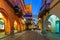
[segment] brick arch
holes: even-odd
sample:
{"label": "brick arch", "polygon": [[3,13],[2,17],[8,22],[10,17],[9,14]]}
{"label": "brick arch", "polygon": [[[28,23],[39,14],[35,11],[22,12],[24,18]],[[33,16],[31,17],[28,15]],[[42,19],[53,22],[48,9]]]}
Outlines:
{"label": "brick arch", "polygon": [[18,18],[17,15],[14,21],[15,22],[16,20],[17,24],[17,32],[20,32],[21,30],[20,18]]}
{"label": "brick arch", "polygon": [[[4,18],[3,18],[5,22],[5,34],[9,34],[10,32],[10,21],[8,13],[2,8],[0,8],[0,12],[1,12]],[[9,31],[8,29],[9,27]]]}
{"label": "brick arch", "polygon": [[8,16],[7,12],[2,8],[0,8],[0,12],[1,12],[3,16],[7,18]]}

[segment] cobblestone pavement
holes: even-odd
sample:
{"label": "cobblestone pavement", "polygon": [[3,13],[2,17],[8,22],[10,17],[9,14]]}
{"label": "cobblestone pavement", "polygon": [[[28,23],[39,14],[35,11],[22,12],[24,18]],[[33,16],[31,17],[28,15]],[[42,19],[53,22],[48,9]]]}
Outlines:
{"label": "cobblestone pavement", "polygon": [[6,40],[49,40],[47,38],[41,35],[37,32],[33,31],[29,31],[25,32],[25,33],[21,35],[19,34],[15,36],[11,35],[10,37],[3,39]]}
{"label": "cobblestone pavement", "polygon": [[20,36],[26,33],[28,31],[22,31],[24,32],[17,33],[13,35],[8,36],[3,38],[0,38],[0,40],[14,40]]}
{"label": "cobblestone pavement", "polygon": [[29,31],[27,32],[23,35],[15,39],[16,40],[49,40],[47,38],[41,35],[36,32],[32,31]]}

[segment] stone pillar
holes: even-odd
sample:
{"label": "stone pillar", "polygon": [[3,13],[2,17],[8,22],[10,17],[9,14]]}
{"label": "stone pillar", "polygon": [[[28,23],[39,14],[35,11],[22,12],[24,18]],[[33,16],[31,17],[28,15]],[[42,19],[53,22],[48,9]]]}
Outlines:
{"label": "stone pillar", "polygon": [[47,11],[46,15],[43,16],[42,21],[43,29],[43,33],[45,33],[46,29],[44,28],[46,28],[45,24],[47,17],[49,14]]}

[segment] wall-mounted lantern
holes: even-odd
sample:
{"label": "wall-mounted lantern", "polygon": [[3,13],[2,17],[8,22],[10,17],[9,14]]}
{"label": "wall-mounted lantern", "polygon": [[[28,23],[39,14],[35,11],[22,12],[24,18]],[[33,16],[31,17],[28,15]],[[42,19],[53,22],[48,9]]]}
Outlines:
{"label": "wall-mounted lantern", "polygon": [[18,8],[17,4],[15,7],[15,12],[17,13],[15,13],[18,17],[22,17],[23,13],[22,14],[22,9],[20,8]]}

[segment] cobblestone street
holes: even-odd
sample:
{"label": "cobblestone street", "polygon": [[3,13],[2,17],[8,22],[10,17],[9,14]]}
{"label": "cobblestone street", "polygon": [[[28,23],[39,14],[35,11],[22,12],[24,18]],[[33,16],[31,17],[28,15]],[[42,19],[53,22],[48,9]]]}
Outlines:
{"label": "cobblestone street", "polygon": [[28,32],[27,32],[23,35],[15,39],[16,40],[49,40],[47,39],[43,36],[37,33],[37,32],[30,31]]}
{"label": "cobblestone street", "polygon": [[35,31],[28,31],[26,32],[21,34],[21,33],[14,36],[12,36],[12,35],[4,39],[0,39],[3,40],[49,40],[47,38]]}

